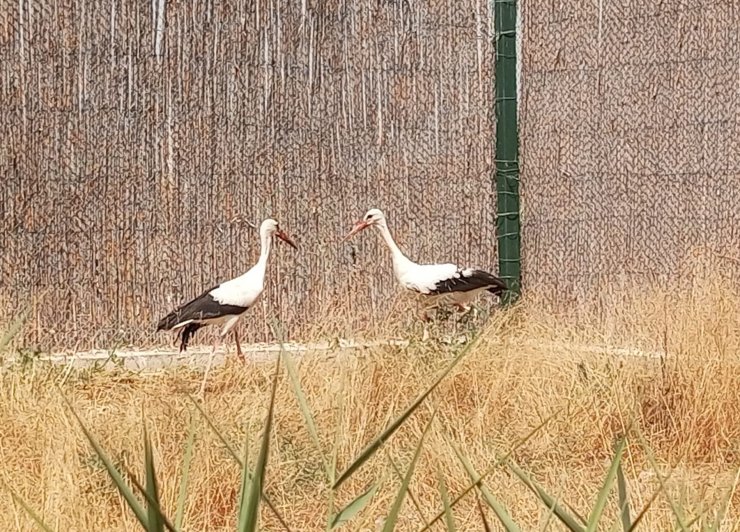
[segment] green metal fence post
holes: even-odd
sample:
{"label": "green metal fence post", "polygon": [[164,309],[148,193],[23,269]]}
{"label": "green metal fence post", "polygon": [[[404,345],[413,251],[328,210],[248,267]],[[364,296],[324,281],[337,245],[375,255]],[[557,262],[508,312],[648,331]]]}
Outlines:
{"label": "green metal fence post", "polygon": [[497,196],[497,232],[499,263],[499,274],[510,289],[503,297],[503,304],[514,303],[521,293],[521,271],[520,248],[521,244],[520,223],[517,98],[517,52],[516,39],[517,9],[516,0],[494,0],[495,34],[495,101],[496,123],[495,172]]}

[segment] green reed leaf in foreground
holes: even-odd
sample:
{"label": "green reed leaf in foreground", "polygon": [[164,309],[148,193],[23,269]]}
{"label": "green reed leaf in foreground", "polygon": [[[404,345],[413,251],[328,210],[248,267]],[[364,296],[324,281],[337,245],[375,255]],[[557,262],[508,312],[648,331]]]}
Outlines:
{"label": "green reed leaf in foreground", "polygon": [[452,508],[450,504],[449,494],[442,474],[438,469],[437,473],[440,495],[443,503],[445,520],[447,532],[455,532],[456,530]]}
{"label": "green reed leaf in foreground", "polygon": [[249,491],[250,480],[251,478],[248,471],[249,445],[249,427],[246,428],[245,435],[244,453],[243,464],[239,500],[237,510],[237,520],[238,518],[237,530],[241,530],[245,524],[247,517],[246,511],[247,507],[247,495]]}
{"label": "green reed leaf in foreground", "polygon": [[183,458],[182,473],[178,497],[177,506],[175,517],[175,529],[181,529],[184,517],[185,506],[187,499],[187,492],[189,480],[190,465],[192,460],[195,436],[196,426],[194,415],[191,419],[188,438],[185,448],[185,453]]}
{"label": "green reed leaf in foreground", "polygon": [[[244,468],[245,464],[241,458],[239,457],[218,428],[201,406],[190,394],[186,394],[186,396],[194,405],[208,425],[235,461],[236,461],[240,468]],[[287,524],[283,517],[277,510],[266,494],[262,493],[262,499],[275,516],[281,525],[286,531],[291,532],[291,528]],[[249,472],[249,479],[253,476]]]}
{"label": "green reed leaf in foreground", "polygon": [[86,437],[105,467],[117,488],[125,500],[127,504],[145,530],[153,532],[155,529],[151,528],[147,513],[126,482],[121,474],[99,444],[96,439],[86,427],[79,416],[76,412],[67,398],[62,394],[63,399],[78,422],[82,430]]}
{"label": "green reed leaf in foreground", "polygon": [[468,474],[478,488],[487,504],[491,507],[507,532],[520,532],[520,529],[510,516],[505,507],[490,491],[483,483],[471,462],[464,456],[459,448],[453,447],[454,451]]}
{"label": "green reed leaf in foreground", "polygon": [[740,475],[740,469],[736,474],[732,485],[723,498],[721,506],[718,509],[713,523],[708,528],[708,532],[719,532],[721,524],[728,508],[733,495],[735,493]]}
{"label": "green reed leaf in foreground", "polygon": [[482,506],[479,498],[477,498],[477,505],[483,524],[484,532],[491,532],[491,529]]}
{"label": "green reed leaf in foreground", "polygon": [[655,474],[657,480],[661,489],[665,495],[671,509],[677,521],[678,528],[684,532],[688,532],[689,528],[685,521],[685,517],[683,513],[670,496],[667,489],[665,482],[668,479],[662,477],[658,466],[651,449],[644,438],[638,426],[634,426],[634,430],[644,450],[649,463]]}
{"label": "green reed leaf in foreground", "polygon": [[22,327],[29,317],[31,310],[31,305],[27,304],[14,320],[9,324],[7,328],[0,337],[0,353],[2,353],[10,344],[20,331]]}
{"label": "green reed leaf in foreground", "polygon": [[334,490],[338,487],[368,460],[372,457],[375,453],[383,444],[414,412],[423,402],[437,387],[452,370],[464,357],[477,342],[474,338],[453,360],[450,364],[439,376],[401,415],[388,425],[386,429],[366,446],[360,454],[344,471],[334,483],[332,487]]}
{"label": "green reed leaf in foreground", "polygon": [[53,532],[52,530],[25,501],[8,486],[5,486],[14,501],[22,507],[31,518],[39,527],[44,532]]}
{"label": "green reed leaf in foreground", "polygon": [[379,485],[378,483],[374,483],[364,492],[354,499],[335,515],[332,518],[330,526],[332,530],[350,521],[371,501],[377,490]]}
{"label": "green reed leaf in foreground", "polygon": [[[542,422],[521,439],[505,454],[500,458],[480,476],[480,480],[485,478],[495,471],[500,465],[505,463],[516,450],[527,442],[551,421],[560,411],[557,412],[544,419]],[[451,509],[462,500],[465,496],[476,488],[479,481],[475,481],[464,489],[450,504]],[[437,514],[434,518],[421,529],[420,532],[425,532],[431,528],[434,524],[445,516],[444,510]],[[445,439],[449,446],[449,442],[445,435]]]}
{"label": "green reed leaf in foreground", "polygon": [[584,528],[580,525],[576,519],[565,511],[557,502],[554,497],[550,496],[544,489],[535,482],[522,470],[515,464],[508,459],[507,464],[512,471],[531,491],[537,495],[546,507],[551,508],[554,513],[558,518],[564,524],[573,532],[585,532]]}
{"label": "green reed leaf in foreground", "polygon": [[[278,385],[278,380],[280,368],[280,357],[277,360],[267,417],[265,424],[260,450],[245,501],[243,501],[244,506],[240,510],[240,515],[238,532],[252,532],[257,530],[259,518],[259,503],[261,499],[269,450],[269,445],[272,426],[276,393]],[[248,477],[247,463],[245,459],[243,476]]]}
{"label": "green reed leaf in foreground", "polygon": [[430,429],[436,413],[435,412],[427,424],[418,442],[414,455],[402,482],[395,500],[385,520],[383,528],[383,532],[392,532],[395,528],[398,517],[407,492],[408,492],[411,479],[422,450],[424,440]]}
{"label": "green reed leaf in foreground", "polygon": [[632,526],[626,480],[623,471],[621,461],[617,466],[617,482],[618,490],[619,512],[623,530],[624,532],[628,532],[632,527]]}
{"label": "green reed leaf in foreground", "polygon": [[310,407],[301,386],[293,359],[284,349],[282,337],[279,337],[281,350],[280,356],[283,357],[291,385],[295,395],[303,418],[310,436],[321,458],[324,469],[328,479],[332,476],[329,464],[322,450],[314,418]]}
{"label": "green reed leaf in foreground", "polygon": [[157,505],[149,504],[147,510],[150,531],[155,532],[164,532],[164,525],[160,511],[161,506],[160,502],[158,486],[150,437],[144,423],[144,439],[145,461],[146,491],[152,501],[156,501]]}
{"label": "green reed leaf in foreground", "polygon": [[159,518],[164,526],[170,532],[177,532],[171,523],[161,510],[159,502],[151,497],[146,487],[139,482],[134,474],[123,464],[119,464],[119,466],[128,477],[131,483],[144,498],[148,505],[148,508],[158,513]]}
{"label": "green reed leaf in foreground", "polygon": [[617,446],[614,456],[602,487],[597,496],[595,504],[589,516],[586,532],[596,532],[610,493],[617,475],[625,445],[626,440],[622,438]]}

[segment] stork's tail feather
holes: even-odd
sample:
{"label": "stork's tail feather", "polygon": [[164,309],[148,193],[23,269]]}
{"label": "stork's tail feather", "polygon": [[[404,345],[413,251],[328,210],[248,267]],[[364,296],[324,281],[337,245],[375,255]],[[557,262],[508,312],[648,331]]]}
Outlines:
{"label": "stork's tail feather", "polygon": [[489,287],[487,290],[488,292],[493,294],[497,296],[500,296],[506,289],[506,287],[499,286],[497,285],[498,286]]}
{"label": "stork's tail feather", "polygon": [[157,331],[165,330],[169,330],[173,328],[180,321],[180,317],[178,311],[173,311],[160,320],[157,325]]}
{"label": "stork's tail feather", "polygon": [[508,288],[504,281],[498,277],[488,272],[484,271],[476,271],[475,273],[488,284],[492,285],[485,290],[497,296],[502,294]]}

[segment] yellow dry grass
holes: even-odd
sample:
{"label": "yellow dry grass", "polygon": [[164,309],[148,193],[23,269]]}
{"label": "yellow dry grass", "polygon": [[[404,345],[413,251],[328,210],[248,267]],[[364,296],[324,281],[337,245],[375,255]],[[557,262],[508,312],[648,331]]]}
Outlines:
{"label": "yellow dry grass", "polygon": [[[512,456],[543,485],[582,514],[588,514],[606,472],[616,437],[627,432],[630,436],[624,462],[633,516],[658,488],[657,474],[670,475],[667,492],[656,499],[643,521],[643,530],[672,530],[676,524],[668,500],[684,510],[688,520],[701,515],[694,528],[710,522],[725,495],[733,489],[740,460],[740,296],[721,284],[707,284],[682,292],[606,292],[597,302],[565,314],[533,299],[491,319],[479,341],[434,394],[373,459],[340,488],[337,502],[343,505],[375,480],[382,483],[376,497],[347,530],[374,530],[391,505],[400,482],[391,465],[391,459],[404,471],[434,407],[438,411],[411,484],[412,498],[405,501],[398,530],[418,530],[441,509],[436,473],[441,472],[453,497],[470,483],[451,446],[457,444],[481,472],[548,417],[553,418]],[[185,392],[197,393],[203,375],[184,366],[154,373],[80,371],[64,381],[61,389],[108,451],[139,473],[143,462],[142,417],[152,434],[166,510],[174,514],[190,418],[198,424],[185,517],[186,531],[234,530],[240,469],[195,411]],[[62,372],[36,362],[0,374],[0,481],[22,495],[57,531],[134,530],[138,528],[55,387]],[[322,453],[328,456],[336,442],[340,470],[420,393],[451,360],[456,348],[414,341],[409,348],[373,348],[356,356],[306,357],[297,361],[301,382],[318,424]],[[278,389],[266,491],[294,531],[321,530],[325,527],[328,491],[320,454],[309,437],[284,371]],[[274,364],[227,364],[211,371],[202,406],[240,453],[248,434],[250,461],[256,457]],[[485,481],[524,530],[562,529],[536,497],[502,467]],[[0,530],[35,530],[31,520],[0,485]],[[483,529],[473,493],[454,508],[459,531]],[[663,359],[595,353],[592,346],[628,347],[668,353]],[[732,493],[724,530],[736,529],[740,520],[740,496]],[[274,517],[263,505],[261,522],[266,530],[281,530]],[[642,435],[655,456],[659,471],[652,469],[638,435]],[[616,520],[614,496],[607,512]]]}

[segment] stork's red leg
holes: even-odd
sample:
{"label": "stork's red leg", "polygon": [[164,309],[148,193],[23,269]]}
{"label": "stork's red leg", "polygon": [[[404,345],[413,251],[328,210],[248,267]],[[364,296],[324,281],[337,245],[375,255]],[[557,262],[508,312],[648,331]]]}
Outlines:
{"label": "stork's red leg", "polygon": [[241,349],[240,343],[238,335],[236,328],[233,331],[233,333],[236,345],[237,350],[237,354],[239,358],[242,362],[246,362],[246,360]]}

